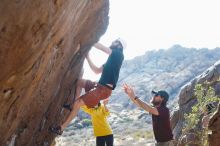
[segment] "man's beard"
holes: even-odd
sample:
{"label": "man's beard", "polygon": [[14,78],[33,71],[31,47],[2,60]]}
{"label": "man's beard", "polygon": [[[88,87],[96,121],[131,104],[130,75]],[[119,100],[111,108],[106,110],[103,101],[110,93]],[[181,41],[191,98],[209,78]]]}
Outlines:
{"label": "man's beard", "polygon": [[161,105],[161,101],[157,101],[153,100],[151,102],[154,106],[158,106]]}

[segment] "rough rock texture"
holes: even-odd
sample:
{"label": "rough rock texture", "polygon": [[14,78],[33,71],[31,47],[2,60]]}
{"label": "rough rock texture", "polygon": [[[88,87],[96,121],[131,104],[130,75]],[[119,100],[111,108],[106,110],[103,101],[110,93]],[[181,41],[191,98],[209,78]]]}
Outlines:
{"label": "rough rock texture", "polygon": [[[192,97],[194,96],[193,91],[197,83],[201,84],[207,81],[211,83],[211,85],[215,90],[217,96],[220,97],[220,80],[219,82],[220,76],[220,61],[219,61],[215,63],[215,64],[200,75],[184,86],[183,87],[179,95],[179,109],[176,111],[174,113],[171,120],[174,135],[175,139],[178,139],[180,137],[182,128],[183,128],[184,118],[184,114],[187,113],[191,112],[191,107],[196,103],[196,99]],[[214,131],[214,134],[209,138],[212,139],[212,140],[219,136],[219,113],[216,113],[216,115],[213,119],[211,123],[210,128],[211,129]],[[214,145],[213,146],[217,146],[218,145]],[[211,145],[209,146],[212,146],[212,143]],[[218,120],[213,120],[216,119]]]}
{"label": "rough rock texture", "polygon": [[[220,144],[220,107],[219,105],[218,111],[211,119],[209,123],[209,129],[212,130],[212,134],[210,135],[209,136],[209,145],[212,146],[219,146]],[[220,90],[220,87],[219,88]]]}
{"label": "rough rock texture", "polygon": [[61,110],[63,103],[73,101],[76,80],[82,66],[84,55],[106,30],[108,23],[108,10],[109,4],[108,0],[19,0],[9,1],[5,0],[1,0],[0,5],[0,69],[1,67],[0,81],[0,145],[34,146],[36,145],[47,146],[51,144],[55,136],[48,132],[48,126],[55,125],[62,123],[69,113]]}

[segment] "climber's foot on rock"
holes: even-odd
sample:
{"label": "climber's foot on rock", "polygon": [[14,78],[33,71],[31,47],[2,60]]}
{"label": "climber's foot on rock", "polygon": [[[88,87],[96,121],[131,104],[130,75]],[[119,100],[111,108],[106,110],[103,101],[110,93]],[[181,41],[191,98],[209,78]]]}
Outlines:
{"label": "climber's foot on rock", "polygon": [[49,127],[49,131],[53,133],[58,135],[62,135],[63,131],[62,131],[60,126],[56,126],[58,127]]}
{"label": "climber's foot on rock", "polygon": [[70,111],[72,111],[72,108],[70,104],[64,104],[63,107],[64,108]]}

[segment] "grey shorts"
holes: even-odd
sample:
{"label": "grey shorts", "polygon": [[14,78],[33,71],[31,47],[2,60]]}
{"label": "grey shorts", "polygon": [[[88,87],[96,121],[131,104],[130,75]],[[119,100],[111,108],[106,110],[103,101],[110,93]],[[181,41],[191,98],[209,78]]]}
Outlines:
{"label": "grey shorts", "polygon": [[157,146],[174,146],[174,141],[172,139],[171,141],[165,142],[158,142],[154,145]]}

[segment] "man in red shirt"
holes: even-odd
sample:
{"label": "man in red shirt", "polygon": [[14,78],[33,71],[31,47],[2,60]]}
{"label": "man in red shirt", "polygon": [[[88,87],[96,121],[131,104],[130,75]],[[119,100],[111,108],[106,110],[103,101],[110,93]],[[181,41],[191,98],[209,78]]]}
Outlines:
{"label": "man in red shirt", "polygon": [[153,129],[156,142],[155,146],[174,146],[173,141],[173,136],[170,124],[170,115],[169,110],[166,106],[169,96],[167,92],[163,90],[157,92],[153,91],[151,92],[154,94],[153,98],[151,102],[153,105],[152,107],[150,104],[146,103],[141,100],[136,96],[132,87],[126,84],[124,84],[124,90],[125,92],[134,103],[138,106],[142,108],[151,114],[152,114]]}

